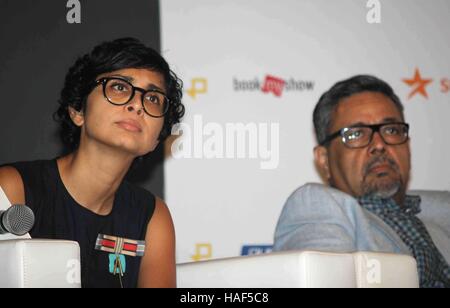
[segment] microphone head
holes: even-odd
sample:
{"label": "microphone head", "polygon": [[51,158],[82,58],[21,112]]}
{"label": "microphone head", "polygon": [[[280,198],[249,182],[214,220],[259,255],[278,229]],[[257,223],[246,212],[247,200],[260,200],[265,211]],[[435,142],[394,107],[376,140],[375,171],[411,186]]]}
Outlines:
{"label": "microphone head", "polygon": [[34,226],[35,218],[33,211],[28,207],[24,205],[13,205],[7,210],[3,213],[2,218],[2,224],[5,229],[10,233],[18,236],[22,236],[29,232]]}

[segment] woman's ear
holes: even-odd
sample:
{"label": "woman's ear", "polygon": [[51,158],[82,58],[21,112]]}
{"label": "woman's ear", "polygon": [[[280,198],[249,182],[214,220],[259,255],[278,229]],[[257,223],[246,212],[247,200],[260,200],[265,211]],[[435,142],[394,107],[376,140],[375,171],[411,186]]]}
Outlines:
{"label": "woman's ear", "polygon": [[314,155],[316,168],[317,168],[323,181],[328,182],[329,182],[331,176],[330,172],[328,154],[328,149],[324,146],[317,146],[314,150]]}
{"label": "woman's ear", "polygon": [[73,108],[74,107],[69,106],[68,109],[69,115],[72,121],[76,126],[81,127],[84,123],[84,115],[82,111],[78,111]]}

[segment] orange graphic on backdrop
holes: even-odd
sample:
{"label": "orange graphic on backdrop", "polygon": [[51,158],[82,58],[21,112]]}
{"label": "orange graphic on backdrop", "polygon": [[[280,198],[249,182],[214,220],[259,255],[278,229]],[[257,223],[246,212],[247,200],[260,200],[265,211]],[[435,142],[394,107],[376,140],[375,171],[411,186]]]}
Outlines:
{"label": "orange graphic on backdrop", "polygon": [[409,95],[408,99],[410,99],[417,94],[419,94],[426,98],[428,98],[428,94],[426,90],[426,87],[434,80],[432,79],[423,79],[421,75],[419,69],[416,68],[415,73],[413,79],[403,79],[403,83],[404,82],[411,87],[413,87],[413,90]]}

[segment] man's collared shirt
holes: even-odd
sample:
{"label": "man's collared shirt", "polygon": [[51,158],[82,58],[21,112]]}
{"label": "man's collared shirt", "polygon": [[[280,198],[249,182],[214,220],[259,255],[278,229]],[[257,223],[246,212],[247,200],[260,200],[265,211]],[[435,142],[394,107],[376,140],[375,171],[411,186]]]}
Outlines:
{"label": "man's collared shirt", "polygon": [[359,198],[358,200],[362,207],[376,215],[380,218],[395,231],[412,252],[417,262],[421,287],[450,287],[450,267],[435,245],[422,221],[417,216],[421,211],[420,204],[422,199],[417,196],[406,196],[404,207],[400,207],[393,199],[385,199],[370,197]]}

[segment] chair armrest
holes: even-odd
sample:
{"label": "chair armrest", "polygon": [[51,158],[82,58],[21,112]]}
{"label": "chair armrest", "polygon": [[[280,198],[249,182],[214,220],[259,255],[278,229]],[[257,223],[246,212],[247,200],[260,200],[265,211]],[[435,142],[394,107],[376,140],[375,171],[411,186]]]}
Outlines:
{"label": "chair armrest", "polygon": [[70,241],[50,240],[34,240],[16,240],[0,241],[0,257],[2,261],[0,264],[0,288],[44,288],[48,287],[67,288],[77,288],[81,287],[80,249],[78,243]]}
{"label": "chair armrest", "polygon": [[177,265],[177,279],[178,287],[185,288],[267,288],[290,287],[311,288],[309,287],[330,288],[335,287],[342,288],[369,288],[394,287],[417,288],[419,283],[415,259],[409,256],[383,253],[364,252],[348,253],[334,253],[310,251],[287,251],[260,255],[256,256],[238,257],[180,264]]}

